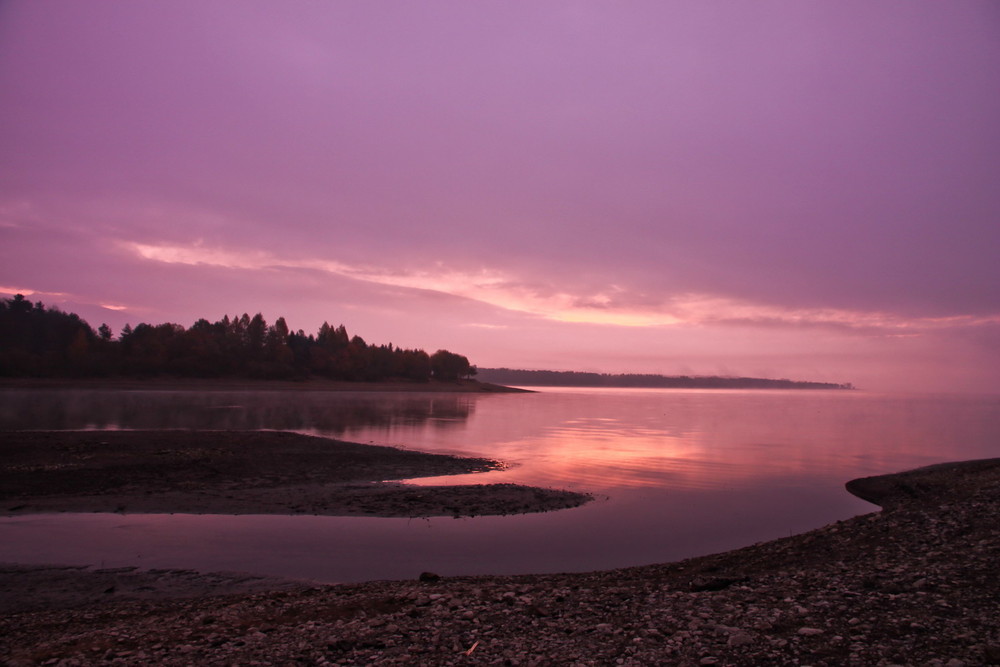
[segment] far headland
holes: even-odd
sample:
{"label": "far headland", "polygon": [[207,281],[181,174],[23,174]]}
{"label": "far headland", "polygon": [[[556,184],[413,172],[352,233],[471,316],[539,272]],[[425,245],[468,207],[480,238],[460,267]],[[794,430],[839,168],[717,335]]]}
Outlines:
{"label": "far headland", "polygon": [[523,370],[503,368],[478,368],[476,377],[482,381],[501,385],[571,387],[718,389],[799,389],[852,390],[856,388],[850,383],[837,383],[744,377],[716,376],[669,376],[657,374],[614,374],[590,372],[539,370]]}

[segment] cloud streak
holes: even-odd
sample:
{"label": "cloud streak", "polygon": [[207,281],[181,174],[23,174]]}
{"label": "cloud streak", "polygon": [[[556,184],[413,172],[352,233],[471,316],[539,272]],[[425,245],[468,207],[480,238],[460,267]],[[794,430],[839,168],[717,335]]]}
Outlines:
{"label": "cloud streak", "polygon": [[833,327],[870,335],[918,335],[923,331],[1000,324],[1000,315],[907,318],[893,313],[822,309],[792,309],[700,294],[661,295],[653,305],[635,306],[635,302],[650,302],[648,294],[639,298],[616,284],[595,293],[572,293],[572,285],[532,286],[529,282],[495,269],[481,269],[472,273],[449,269],[440,262],[432,270],[406,271],[370,265],[357,266],[330,260],[281,257],[260,249],[234,250],[196,244],[185,246],[120,241],[118,245],[145,260],[170,264],[201,265],[229,269],[275,271],[316,271],[379,285],[430,291],[478,301],[504,309],[560,322],[635,327],[688,327],[718,324],[726,325],[780,327]]}

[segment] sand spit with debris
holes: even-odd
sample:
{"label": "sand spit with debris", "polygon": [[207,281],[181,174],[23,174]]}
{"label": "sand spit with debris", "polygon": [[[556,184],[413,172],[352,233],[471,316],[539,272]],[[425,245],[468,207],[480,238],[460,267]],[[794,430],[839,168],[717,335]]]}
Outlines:
{"label": "sand spit with debris", "polygon": [[[662,565],[580,574],[453,578],[426,575],[419,580],[336,586],[307,586],[249,594],[143,599],[93,591],[89,600],[75,599],[43,610],[9,611],[0,622],[0,653],[9,665],[165,664],[170,665],[293,664],[330,665],[938,665],[954,667],[1000,663],[1000,582],[995,571],[1000,559],[1000,459],[946,465],[849,482],[849,490],[885,508],[800,535],[729,552]],[[4,597],[19,598],[18,581],[31,579],[15,574],[4,575]],[[76,577],[115,576],[77,571]]]}

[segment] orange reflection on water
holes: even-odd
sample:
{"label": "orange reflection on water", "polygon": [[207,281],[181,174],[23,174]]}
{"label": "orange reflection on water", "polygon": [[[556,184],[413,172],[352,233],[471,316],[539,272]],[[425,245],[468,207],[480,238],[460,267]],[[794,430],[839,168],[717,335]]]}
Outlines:
{"label": "orange reflection on water", "polygon": [[615,419],[606,418],[584,419],[571,420],[551,430],[542,438],[533,442],[534,446],[545,452],[544,456],[534,462],[534,467],[543,467],[545,479],[567,481],[602,489],[625,486],[663,486],[666,477],[675,477],[685,466],[685,462],[703,458],[703,444],[689,434],[675,435],[660,430],[635,426]]}
{"label": "orange reflection on water", "polygon": [[748,447],[737,448],[721,446],[712,433],[692,430],[670,432],[662,429],[642,427],[612,418],[583,418],[570,420],[548,429],[542,435],[505,443],[494,455],[513,464],[506,470],[492,473],[419,479],[410,482],[420,484],[513,482],[605,492],[620,488],[665,488],[708,489],[731,485],[738,480],[788,473],[801,467],[795,459],[772,458],[771,465],[760,465],[760,448]]}
{"label": "orange reflection on water", "polygon": [[[901,469],[953,458],[983,438],[968,432],[961,414],[969,410],[969,424],[981,423],[982,406],[933,401],[917,401],[850,393],[741,392],[702,394],[694,392],[646,391],[584,392],[580,390],[481,403],[465,429],[447,442],[447,452],[491,456],[513,465],[505,472],[415,481],[419,483],[461,483],[514,482],[611,494],[619,489],[736,489],[762,484],[804,484],[821,476],[837,487],[853,477]],[[435,444],[445,444],[438,432]],[[433,449],[433,440],[423,445]]]}

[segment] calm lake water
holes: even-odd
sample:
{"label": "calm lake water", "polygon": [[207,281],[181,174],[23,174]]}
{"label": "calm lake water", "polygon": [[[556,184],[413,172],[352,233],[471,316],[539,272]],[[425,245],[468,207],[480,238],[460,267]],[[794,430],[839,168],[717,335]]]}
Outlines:
{"label": "calm lake water", "polygon": [[506,471],[412,481],[417,484],[511,482],[592,492],[599,499],[580,508],[549,513],[508,517],[407,519],[315,517],[74,514],[0,517],[0,561],[243,571],[335,582],[415,577],[426,569],[443,575],[583,571],[670,561],[724,550],[803,531],[877,509],[844,491],[846,480],[951,460],[1000,457],[1000,397],[905,396],[835,391],[711,391],[552,388],[529,394],[403,394],[326,392],[0,391],[0,429],[110,429],[125,428],[280,429],[427,451],[499,458],[512,466]]}

